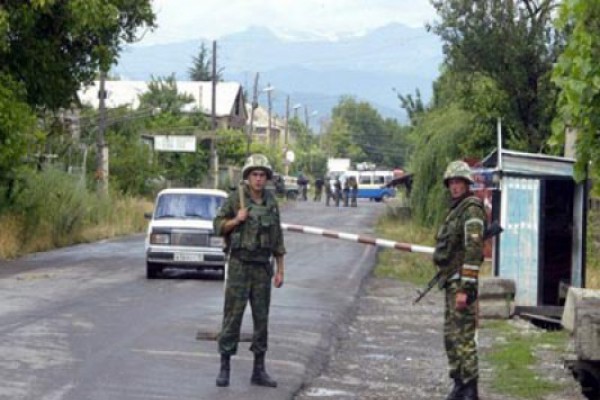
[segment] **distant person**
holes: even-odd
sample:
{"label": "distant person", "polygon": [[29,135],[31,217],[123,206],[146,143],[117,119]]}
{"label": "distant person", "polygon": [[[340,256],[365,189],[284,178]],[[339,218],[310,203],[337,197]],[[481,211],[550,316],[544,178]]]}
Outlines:
{"label": "distant person", "polygon": [[326,178],[324,183],[326,200],[326,206],[330,206],[330,201],[333,197],[334,189],[333,185],[333,181],[328,178]]}
{"label": "distant person", "polygon": [[[219,211],[213,222],[215,234],[226,237],[228,261],[222,328],[218,338],[218,347],[221,358],[220,370],[215,384],[220,387],[229,386],[230,376],[230,359],[237,351],[244,311],[249,301],[252,311],[254,333],[250,349],[254,354],[254,364],[251,380],[251,384],[276,388],[277,382],[270,377],[265,368],[265,354],[267,350],[269,313],[272,282],[277,289],[283,285],[284,275],[284,239],[280,223],[280,216],[277,202],[271,193],[265,190],[266,183],[273,175],[272,170],[267,158],[260,154],[252,154],[246,161],[242,171],[243,179],[247,180],[248,185],[237,189],[244,193],[235,192],[231,194]],[[277,268],[275,273],[270,260],[275,257]],[[244,208],[242,206],[241,195],[244,200]]]}
{"label": "distant person", "polygon": [[300,174],[297,181],[300,190],[301,196],[301,200],[306,201],[307,201],[307,192],[308,180],[304,175]]}
{"label": "distant person", "polygon": [[315,192],[314,196],[313,201],[318,202],[316,201],[320,202],[322,197],[322,192],[324,184],[324,180],[322,178],[318,178],[316,179],[315,180]]}
{"label": "distant person", "polygon": [[334,193],[335,197],[336,207],[338,207],[340,206],[340,202],[342,195],[342,186],[339,177],[337,178],[335,178],[334,185]]}
{"label": "distant person", "polygon": [[351,201],[350,203],[351,207],[357,207],[357,203],[358,187],[357,178],[353,176],[352,176],[348,179],[349,183],[350,195]]}
{"label": "distant person", "polygon": [[483,248],[486,217],[482,202],[470,190],[470,186],[473,182],[468,164],[462,161],[454,161],[449,164],[444,175],[444,183],[450,193],[451,203],[443,224],[438,231],[433,259],[441,273],[440,288],[445,290],[445,307],[444,342],[450,370],[449,375],[454,381],[454,386],[446,400],[478,400],[478,365],[477,346],[475,338],[476,330],[478,286],[478,279],[480,267],[483,261]]}
{"label": "distant person", "polygon": [[348,177],[344,180],[343,187],[343,203],[344,207],[348,207],[349,203],[350,187],[349,185],[350,177]]}

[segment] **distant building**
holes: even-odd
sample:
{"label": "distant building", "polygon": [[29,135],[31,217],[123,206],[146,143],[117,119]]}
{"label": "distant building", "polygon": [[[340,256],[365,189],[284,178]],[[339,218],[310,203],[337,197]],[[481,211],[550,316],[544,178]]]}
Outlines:
{"label": "distant building", "polygon": [[[285,145],[285,133],[286,121],[272,113],[270,131],[269,133],[269,119],[268,110],[261,106],[258,106],[254,111],[254,117],[252,127],[252,139],[254,142],[274,145]],[[248,127],[250,124],[251,104],[246,104],[247,120]],[[289,137],[287,139],[291,141]]]}
{"label": "distant building", "polygon": [[[217,127],[224,129],[244,129],[248,115],[245,106],[245,100],[241,84],[234,82],[217,82],[216,89],[216,109]],[[114,108],[122,106],[128,106],[136,110],[140,104],[139,97],[148,91],[148,82],[142,81],[105,81],[107,95],[106,104],[108,108]],[[208,117],[212,116],[212,83],[201,81],[177,81],[178,93],[192,96],[194,101],[185,106],[183,111],[188,111],[198,110]],[[99,105],[98,93],[99,81],[95,81],[92,85],[84,88],[77,93],[82,104],[91,106],[97,109]]]}

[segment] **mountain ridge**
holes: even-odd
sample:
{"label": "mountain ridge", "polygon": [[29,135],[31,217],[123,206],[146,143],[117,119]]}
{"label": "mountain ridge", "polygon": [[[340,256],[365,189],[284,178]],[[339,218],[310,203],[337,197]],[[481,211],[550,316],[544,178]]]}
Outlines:
{"label": "mountain ridge", "polygon": [[[350,95],[361,101],[369,101],[384,117],[405,120],[404,112],[400,108],[395,90],[400,93],[413,93],[418,88],[426,102],[430,96],[432,83],[438,75],[438,68],[442,61],[441,43],[437,37],[422,28],[413,28],[394,23],[367,32],[363,35],[343,36],[336,40],[284,39],[265,27],[251,27],[243,31],[222,37],[217,43],[217,59],[225,80],[235,80],[241,82],[250,94],[256,71],[260,74],[259,87],[265,87],[269,83],[275,86],[273,106],[276,112],[283,116],[286,95],[290,95],[294,105],[300,97],[313,110],[320,109],[321,118],[325,116],[341,96]],[[210,51],[211,47],[210,41],[188,40],[173,43],[144,46],[129,46],[124,49],[118,64],[111,72],[124,79],[143,80],[175,74],[178,80],[187,80],[193,57],[197,55],[203,42]],[[265,104],[267,97],[263,94],[258,102]]]}

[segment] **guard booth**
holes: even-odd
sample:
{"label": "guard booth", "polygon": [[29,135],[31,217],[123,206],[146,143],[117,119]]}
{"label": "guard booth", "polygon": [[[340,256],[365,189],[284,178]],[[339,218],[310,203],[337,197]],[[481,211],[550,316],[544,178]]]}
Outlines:
{"label": "guard booth", "polygon": [[484,174],[491,183],[491,218],[499,221],[505,232],[495,238],[493,260],[494,276],[515,280],[516,285],[515,306],[517,313],[524,312],[550,310],[547,315],[555,313],[564,302],[568,286],[583,287],[585,282],[585,272],[587,201],[587,182],[574,182],[573,174],[575,160],[567,158],[502,150],[493,152],[482,161]]}

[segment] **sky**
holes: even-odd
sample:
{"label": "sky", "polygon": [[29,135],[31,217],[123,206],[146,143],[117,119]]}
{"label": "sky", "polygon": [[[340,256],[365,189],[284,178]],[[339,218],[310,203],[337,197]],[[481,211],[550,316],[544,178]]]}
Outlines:
{"label": "sky", "polygon": [[158,27],[154,32],[144,32],[138,45],[152,45],[198,39],[216,40],[223,36],[244,30],[252,26],[266,27],[280,36],[292,39],[325,38],[332,40],[343,36],[360,35],[370,30],[392,23],[399,23],[412,27],[421,27],[435,18],[435,12],[428,0],[204,0],[200,1],[180,0],[153,0],[153,8],[157,15]]}

